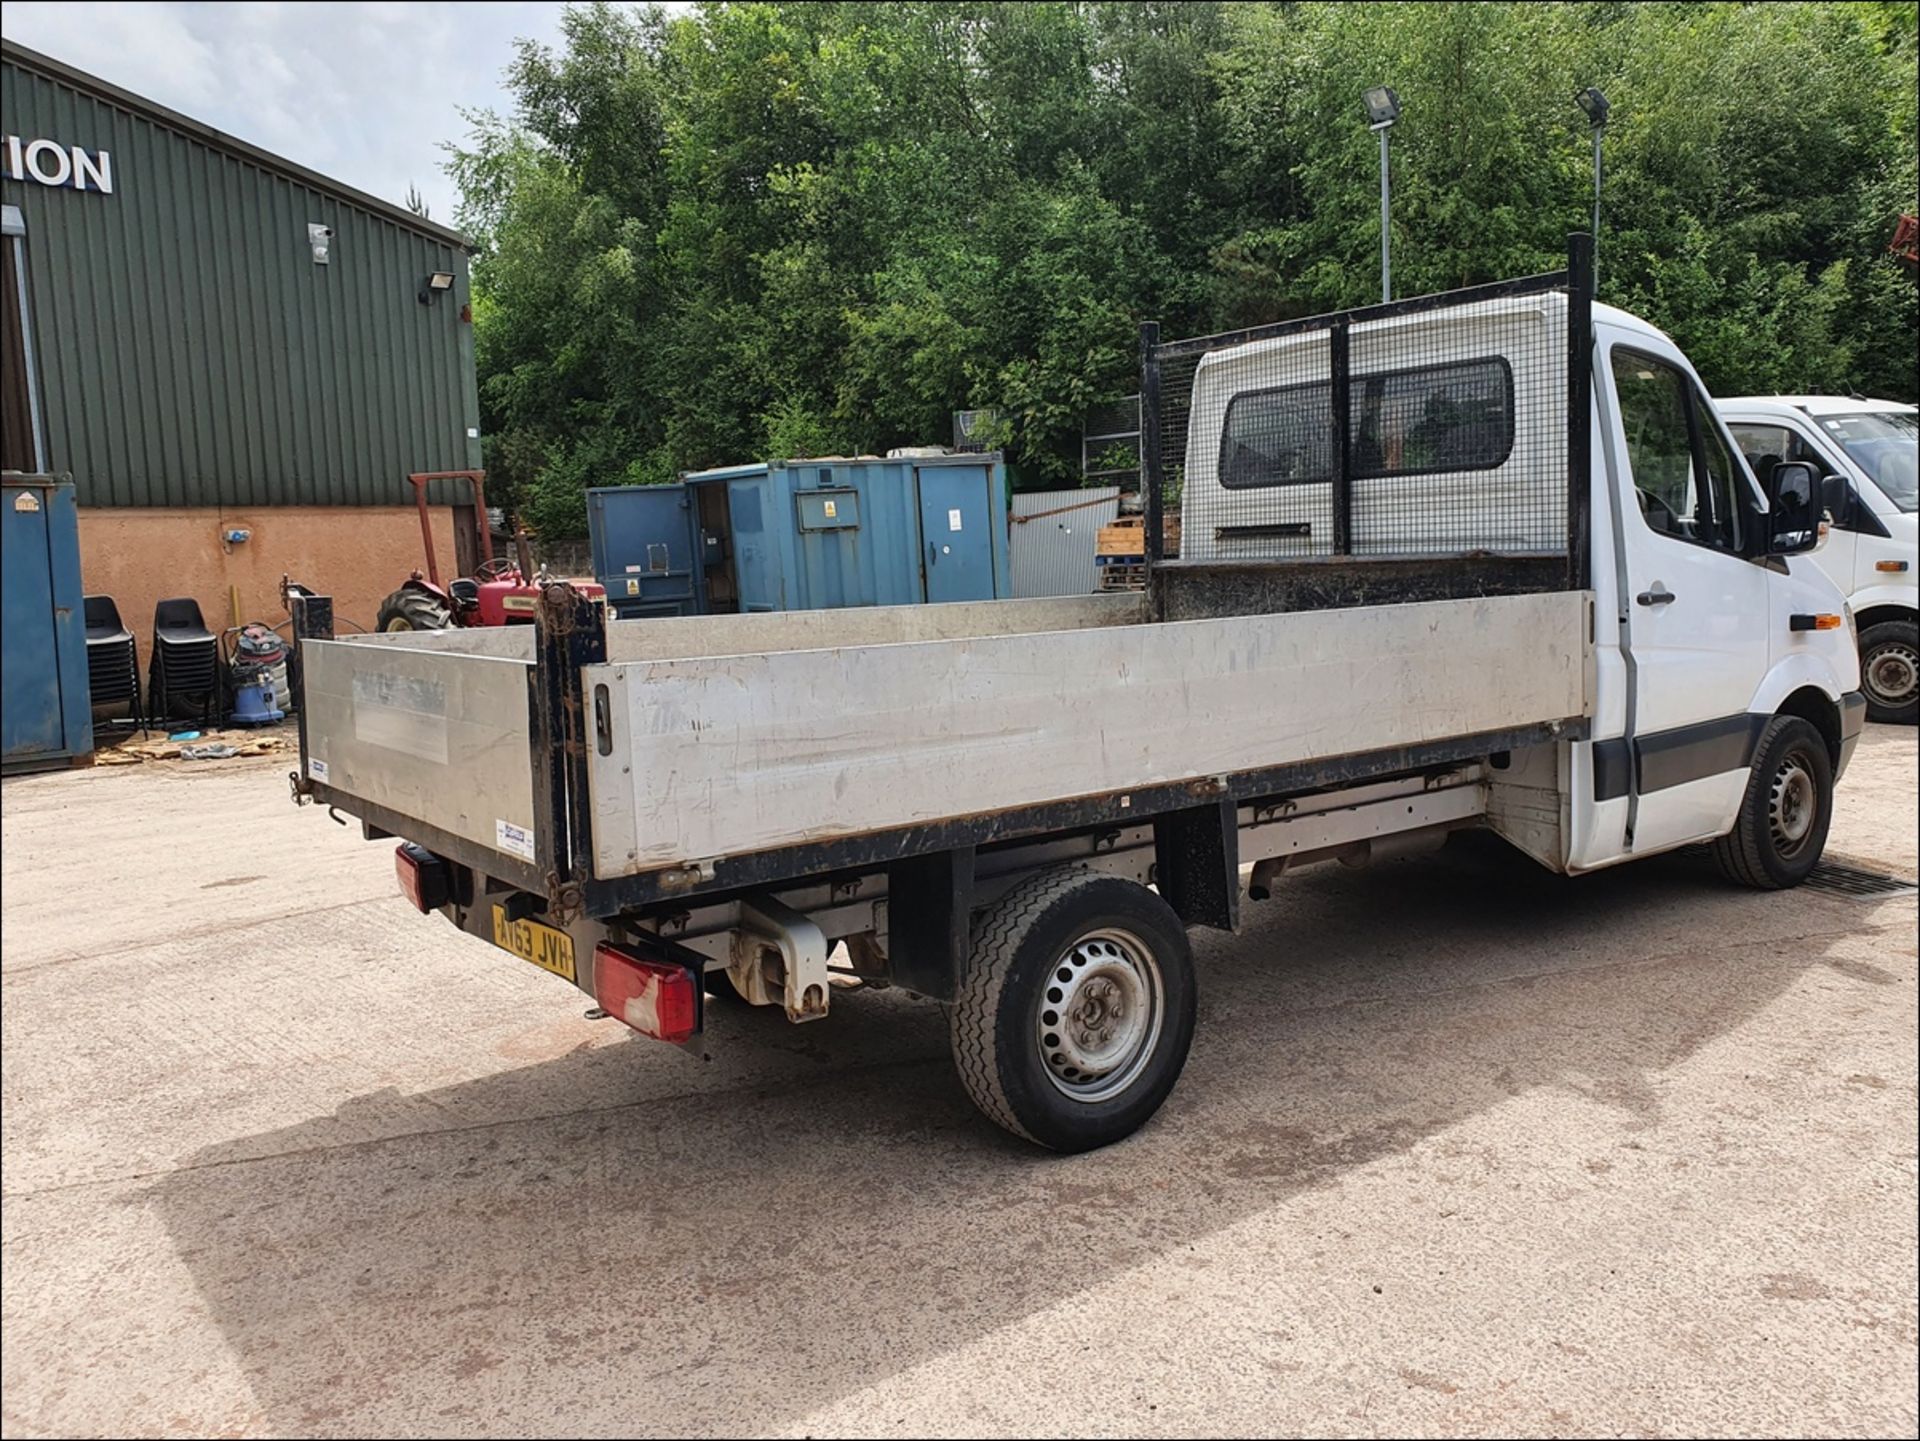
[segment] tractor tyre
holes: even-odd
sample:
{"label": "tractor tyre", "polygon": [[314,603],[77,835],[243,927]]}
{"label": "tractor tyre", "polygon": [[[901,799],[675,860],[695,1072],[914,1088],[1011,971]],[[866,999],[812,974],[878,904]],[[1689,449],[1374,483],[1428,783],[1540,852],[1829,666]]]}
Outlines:
{"label": "tractor tyre", "polygon": [[388,596],[380,607],[376,629],[381,632],[414,631],[434,631],[450,628],[453,624],[452,614],[445,602],[428,592],[411,586],[405,586]]}

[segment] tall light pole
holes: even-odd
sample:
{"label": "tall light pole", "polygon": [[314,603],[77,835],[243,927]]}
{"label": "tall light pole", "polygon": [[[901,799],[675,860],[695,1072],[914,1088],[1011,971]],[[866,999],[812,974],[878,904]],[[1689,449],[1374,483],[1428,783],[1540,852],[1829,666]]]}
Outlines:
{"label": "tall light pole", "polygon": [[1382,303],[1392,299],[1390,256],[1390,183],[1388,131],[1399,117],[1400,106],[1396,92],[1391,87],[1379,86],[1367,89],[1364,94],[1370,129],[1378,134],[1380,151],[1381,261]]}
{"label": "tall light pole", "polygon": [[1598,273],[1598,242],[1601,218],[1602,162],[1602,138],[1610,107],[1606,97],[1598,88],[1589,87],[1577,93],[1576,101],[1590,121],[1593,151],[1593,211],[1592,228],[1594,259],[1592,267],[1596,286]]}

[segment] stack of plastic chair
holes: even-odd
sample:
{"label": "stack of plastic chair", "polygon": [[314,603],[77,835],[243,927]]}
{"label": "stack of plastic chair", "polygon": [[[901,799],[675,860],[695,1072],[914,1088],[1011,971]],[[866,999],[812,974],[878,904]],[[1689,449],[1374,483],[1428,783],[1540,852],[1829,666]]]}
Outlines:
{"label": "stack of plastic chair", "polygon": [[113,598],[106,596],[84,597],[85,638],[91,704],[96,720],[103,719],[102,713],[125,707],[126,718],[145,728],[146,720],[142,707],[135,638],[123,624]]}
{"label": "stack of plastic chair", "polygon": [[191,597],[160,600],[155,610],[153,643],[149,670],[148,703],[156,720],[195,719],[210,725],[218,707],[220,689],[217,640],[205,625],[199,606]]}

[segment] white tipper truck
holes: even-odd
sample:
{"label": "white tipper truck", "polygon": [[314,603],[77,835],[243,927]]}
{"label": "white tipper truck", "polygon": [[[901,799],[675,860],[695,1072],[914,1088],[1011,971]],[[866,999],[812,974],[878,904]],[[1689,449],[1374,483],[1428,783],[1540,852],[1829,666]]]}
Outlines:
{"label": "white tipper truck", "polygon": [[698,1045],[709,1003],[776,1005],[795,1023],[825,1019],[837,981],[896,986],[947,1005],[958,1075],[988,1117],[1038,1144],[1071,1152],[1115,1141],[1145,1123],[1175,1085],[1197,1014],[1188,927],[1230,928],[1293,867],[1418,852],[1469,826],[1490,829],[1548,868],[1571,875],[1703,841],[1737,883],[1791,887],[1816,864],[1865,706],[1840,594],[1809,558],[1827,496],[1815,467],[1783,463],[1757,484],[1683,354],[1657,329],[1592,301],[1586,237],[1573,237],[1566,271],[1196,340],[1141,339],[1148,589],[1136,593],[874,609],[619,621],[559,580],[545,587],[534,626],[333,638],[327,598],[294,595],[302,744],[295,796],[359,817],[368,838],[394,837],[400,885],[413,903],[577,986],[610,1016],[653,1038]]}

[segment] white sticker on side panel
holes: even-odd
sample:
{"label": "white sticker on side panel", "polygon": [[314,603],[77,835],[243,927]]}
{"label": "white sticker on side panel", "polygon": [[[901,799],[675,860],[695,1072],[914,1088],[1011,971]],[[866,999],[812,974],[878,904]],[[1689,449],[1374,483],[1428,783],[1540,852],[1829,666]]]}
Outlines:
{"label": "white sticker on side panel", "polygon": [[948,511],[949,531],[957,532],[962,530],[962,511],[956,508]]}
{"label": "white sticker on side panel", "polygon": [[308,769],[309,775],[312,780],[324,783],[328,780],[329,768],[327,761],[317,758],[308,758]]}
{"label": "white sticker on side panel", "polygon": [[531,861],[537,859],[532,828],[519,826],[504,820],[496,819],[496,834],[498,849]]}

